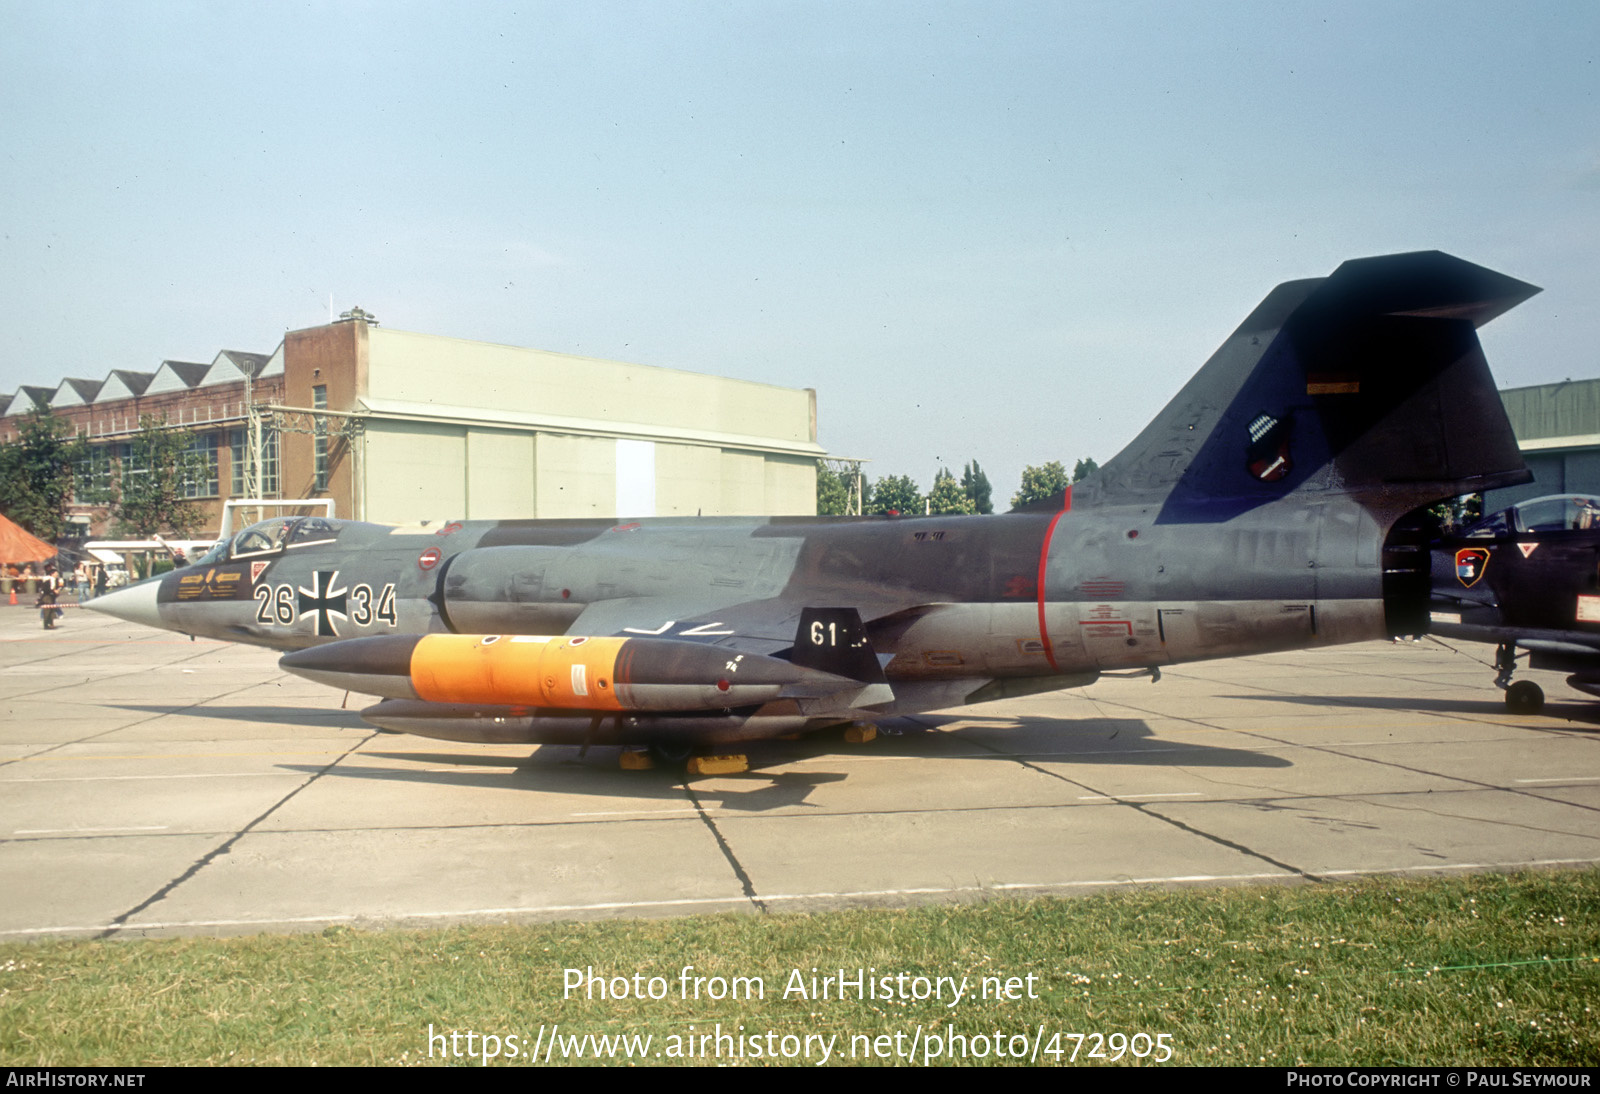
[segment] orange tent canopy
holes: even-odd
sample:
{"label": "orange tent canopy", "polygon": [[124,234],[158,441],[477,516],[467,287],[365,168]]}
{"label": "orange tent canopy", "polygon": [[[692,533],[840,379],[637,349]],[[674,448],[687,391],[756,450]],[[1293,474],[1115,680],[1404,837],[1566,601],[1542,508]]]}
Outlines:
{"label": "orange tent canopy", "polygon": [[32,535],[0,513],[0,561],[5,563],[40,562],[53,558],[58,552],[54,546]]}

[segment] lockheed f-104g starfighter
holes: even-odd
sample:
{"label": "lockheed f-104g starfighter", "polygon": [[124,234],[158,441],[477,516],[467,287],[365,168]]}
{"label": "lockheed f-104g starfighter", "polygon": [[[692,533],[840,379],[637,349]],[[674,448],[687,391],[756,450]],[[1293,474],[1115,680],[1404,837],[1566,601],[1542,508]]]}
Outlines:
{"label": "lockheed f-104g starfighter", "polygon": [[1539,290],[1438,251],[1349,260],[1326,277],[1277,286],[1148,426],[1099,471],[1047,504],[995,516],[454,521],[398,527],[317,517],[275,519],[244,529],[189,567],[95,601],[98,610],[179,632],[284,649],[283,668],[332,686],[383,698],[361,716],[381,727],[460,741],[647,745],[668,753],[1088,684],[1105,672],[1150,672],[1188,661],[1359,641],[1426,629],[1430,555],[1412,512],[1440,499],[1528,480],[1475,330]]}

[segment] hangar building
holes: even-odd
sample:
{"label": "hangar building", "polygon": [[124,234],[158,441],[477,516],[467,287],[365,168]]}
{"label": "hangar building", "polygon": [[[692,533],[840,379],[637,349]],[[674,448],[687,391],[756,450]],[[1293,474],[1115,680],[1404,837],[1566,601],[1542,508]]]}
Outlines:
{"label": "hangar building", "polygon": [[[682,371],[392,330],[358,308],[330,325],[290,332],[272,355],[223,351],[209,364],[166,361],[153,373],[114,370],[100,381],[65,379],[54,387],[25,387],[0,403],[0,442],[15,440],[25,415],[46,402],[94,447],[89,474],[108,476],[115,461],[126,461],[141,418],[152,415],[187,432],[207,471],[185,488],[206,510],[206,532],[217,531],[224,498],[333,498],[339,515],[385,522],[441,518],[530,518],[814,513],[817,458],[815,392]],[[77,517],[101,534],[107,514],[81,505]]]}
{"label": "hangar building", "polygon": [[1600,494],[1600,379],[1586,379],[1503,390],[1501,395],[1525,461],[1535,477],[1531,484],[1487,492],[1484,513],[1493,512],[1528,498],[1557,493]]}

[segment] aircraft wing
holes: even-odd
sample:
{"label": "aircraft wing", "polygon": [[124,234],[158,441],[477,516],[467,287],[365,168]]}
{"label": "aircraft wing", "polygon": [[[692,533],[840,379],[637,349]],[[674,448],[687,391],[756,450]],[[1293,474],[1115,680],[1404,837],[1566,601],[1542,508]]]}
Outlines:
{"label": "aircraft wing", "polygon": [[895,597],[879,595],[862,599],[824,598],[807,603],[786,597],[766,598],[722,606],[708,606],[703,597],[671,597],[621,598],[588,605],[568,630],[568,634],[671,638],[702,642],[770,656],[795,645],[797,628],[806,609],[816,607],[846,607],[854,609],[865,625],[920,605],[916,596]]}

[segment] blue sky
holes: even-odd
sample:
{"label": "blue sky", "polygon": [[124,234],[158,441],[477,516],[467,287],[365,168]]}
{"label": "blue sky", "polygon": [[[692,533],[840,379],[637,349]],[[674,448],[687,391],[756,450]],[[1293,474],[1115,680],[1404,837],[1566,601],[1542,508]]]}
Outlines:
{"label": "blue sky", "polygon": [[822,443],[836,454],[869,458],[868,474],[912,474],[926,490],[939,466],[981,460],[1003,501],[1028,463],[1110,456],[1156,412],[1274,283],[1329,272],[1345,257],[1436,247],[1543,286],[1546,292],[1483,330],[1490,361],[1503,387],[1600,375],[1600,4],[966,3],[52,3],[0,1],[0,391],[177,359],[209,361],[220,348],[271,352],[284,334],[360,304],[389,326],[817,388]]}

